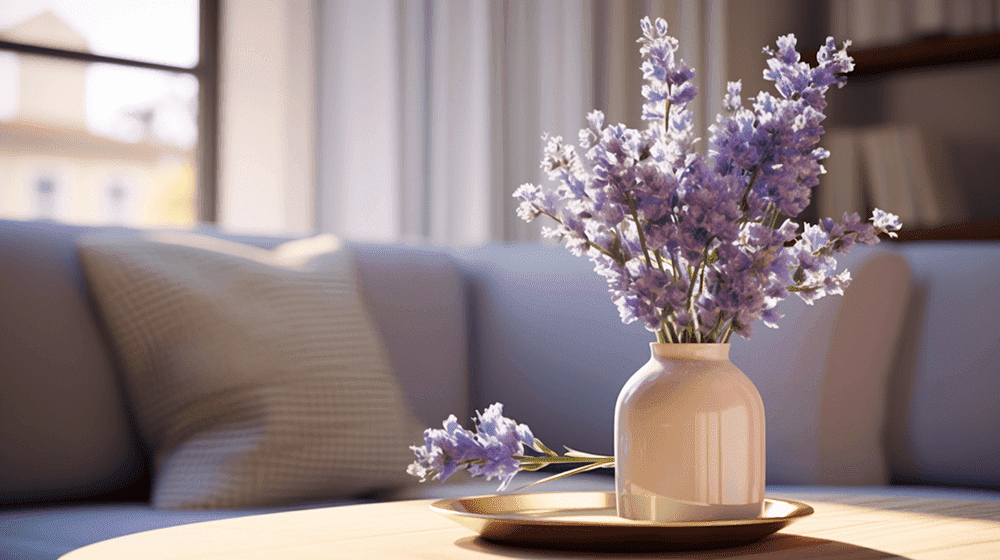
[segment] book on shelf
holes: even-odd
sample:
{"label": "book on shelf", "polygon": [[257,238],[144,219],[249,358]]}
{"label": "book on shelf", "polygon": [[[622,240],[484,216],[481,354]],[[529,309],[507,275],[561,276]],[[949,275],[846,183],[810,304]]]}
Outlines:
{"label": "book on shelf", "polygon": [[957,200],[951,185],[944,142],[915,125],[888,125],[868,128],[835,128],[827,132],[823,144],[831,153],[824,166],[828,172],[822,177],[817,197],[819,214],[839,219],[844,212],[866,214],[869,205],[896,214],[903,223],[913,227],[930,227],[960,220],[966,215],[961,200]]}
{"label": "book on shelf", "polygon": [[912,39],[943,34],[963,36],[989,32],[998,28],[1000,21],[1000,0],[829,0],[827,7],[828,30],[838,40],[851,39],[856,50],[902,43]]}
{"label": "book on shelf", "polygon": [[850,39],[856,48],[897,43],[905,38],[903,0],[882,0],[875,2],[868,0],[832,0],[828,7],[829,11],[830,27],[834,37],[839,40]]}
{"label": "book on shelf", "polygon": [[848,0],[848,8],[847,37],[851,38],[856,47],[865,47],[879,42],[879,30],[876,23],[876,7],[873,3],[862,0]]}
{"label": "book on shelf", "polygon": [[904,27],[904,9],[901,0],[883,0],[879,2],[866,2],[869,4],[874,4],[874,21],[876,29],[876,36],[878,44],[894,44],[904,41],[907,37],[907,31]]}
{"label": "book on shelf", "polygon": [[922,151],[915,149],[912,157],[922,157],[921,161],[925,161],[932,192],[940,210],[941,214],[939,223],[952,223],[970,218],[971,212],[967,200],[962,196],[953,179],[947,144],[942,136],[918,127],[912,127],[917,131],[912,133],[918,136],[922,144]]}
{"label": "book on shelf", "polygon": [[918,36],[927,35],[931,35],[942,32],[945,27],[945,5],[944,0],[911,0],[912,4],[912,30],[914,35]]}
{"label": "book on shelf", "polygon": [[851,39],[856,45],[856,39],[851,38],[849,21],[850,17],[850,5],[849,0],[829,0],[828,7],[829,32],[838,42],[842,42],[847,39]]}
{"label": "book on shelf", "polygon": [[952,35],[961,36],[991,31],[993,24],[993,0],[949,0],[946,4],[945,20],[947,32]]}
{"label": "book on shelf", "polygon": [[987,33],[995,29],[995,19],[997,15],[995,12],[994,0],[976,0],[974,7],[974,25],[976,33]]}
{"label": "book on shelf", "polygon": [[869,194],[872,205],[898,215],[901,222],[908,224],[914,224],[921,221],[917,210],[914,190],[909,178],[908,168],[919,163],[906,161],[902,148],[901,134],[897,127],[888,126],[873,128],[863,131],[860,136],[862,162]]}
{"label": "book on shelf", "polygon": [[917,220],[926,225],[940,224],[944,219],[943,198],[935,187],[923,132],[917,126],[903,126],[897,130],[901,153],[906,172],[906,178],[910,187],[909,191],[914,203]]}
{"label": "book on shelf", "polygon": [[848,129],[830,129],[823,137],[823,145],[831,154],[823,163],[826,172],[821,178],[821,185],[817,193],[817,204],[822,217],[830,217],[839,221],[844,213],[865,212],[860,173],[860,161],[854,133]]}

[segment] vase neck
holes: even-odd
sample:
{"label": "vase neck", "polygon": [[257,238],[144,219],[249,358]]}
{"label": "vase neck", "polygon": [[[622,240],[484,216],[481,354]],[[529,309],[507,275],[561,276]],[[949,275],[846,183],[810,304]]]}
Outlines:
{"label": "vase neck", "polygon": [[730,344],[726,343],[655,343],[650,343],[651,357],[655,359],[714,360],[728,360]]}

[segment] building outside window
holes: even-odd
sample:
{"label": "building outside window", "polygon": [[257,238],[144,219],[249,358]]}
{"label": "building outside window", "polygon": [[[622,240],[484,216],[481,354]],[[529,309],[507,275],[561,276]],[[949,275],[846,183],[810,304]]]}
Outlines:
{"label": "building outside window", "polygon": [[95,3],[64,0],[0,0],[0,218],[52,220],[73,223],[143,226],[183,226],[214,219],[215,129],[217,3],[194,0],[104,0]]}
{"label": "building outside window", "polygon": [[57,202],[59,194],[56,181],[50,176],[41,175],[34,181],[34,192],[32,208],[31,207],[32,214],[42,219],[53,219],[58,215],[59,211]]}

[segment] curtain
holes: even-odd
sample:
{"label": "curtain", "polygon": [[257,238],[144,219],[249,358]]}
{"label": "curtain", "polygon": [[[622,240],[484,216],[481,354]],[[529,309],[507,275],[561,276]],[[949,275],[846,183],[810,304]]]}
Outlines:
{"label": "curtain", "polygon": [[[638,128],[642,101],[637,39],[641,16],[666,17],[681,43],[681,55],[700,71],[703,85],[722,81],[724,44],[706,29],[723,15],[723,1],[673,0],[337,0],[319,4],[319,111],[317,221],[320,229],[355,240],[469,246],[488,242],[537,240],[540,226],[519,221],[512,193],[521,183],[545,180],[539,166],[545,133],[575,140],[589,110],[600,108],[609,120]],[[706,108],[694,107],[702,126]]]}

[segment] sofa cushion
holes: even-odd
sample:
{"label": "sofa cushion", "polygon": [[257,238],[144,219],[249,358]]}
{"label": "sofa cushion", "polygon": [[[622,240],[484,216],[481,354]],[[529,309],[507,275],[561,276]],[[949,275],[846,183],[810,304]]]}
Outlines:
{"label": "sofa cushion", "polygon": [[[553,449],[564,446],[599,454],[613,454],[614,407],[619,391],[629,377],[649,359],[649,345],[656,337],[636,324],[622,325],[603,279],[593,272],[589,260],[575,257],[562,248],[538,245],[510,245],[458,251],[456,257],[470,279],[470,323],[473,406],[480,409],[495,401],[504,402],[506,414],[530,426],[536,436]],[[840,262],[852,270],[855,280],[844,297],[830,296],[809,307],[795,296],[783,302],[778,330],[757,325],[750,341],[733,337],[730,359],[756,383],[765,404],[767,419],[767,478],[769,483],[881,484],[887,480],[882,439],[885,386],[903,314],[910,279],[905,261],[886,247],[858,247]]]}
{"label": "sofa cushion", "polygon": [[419,439],[421,427],[413,418],[358,293],[353,256],[330,235],[285,243],[270,251],[199,235],[133,232],[129,235],[96,235],[80,238],[80,252],[83,265],[126,367],[126,385],[139,426],[150,443],[156,459],[152,504],[166,508],[243,508],[357,495],[377,488],[406,483],[405,465],[413,459],[407,447]]}
{"label": "sofa cushion", "polygon": [[125,486],[142,473],[142,456],[136,440],[132,437],[112,358],[102,337],[96,317],[91,314],[76,251],[75,238],[83,228],[47,223],[26,223],[0,220],[0,506],[37,500],[78,499],[106,493]]}
{"label": "sofa cushion", "polygon": [[903,249],[913,268],[914,291],[898,368],[894,380],[890,413],[889,440],[894,475],[898,482],[982,486],[1000,490],[1000,330],[997,326],[1000,303],[1000,242],[926,242],[906,244]]}

